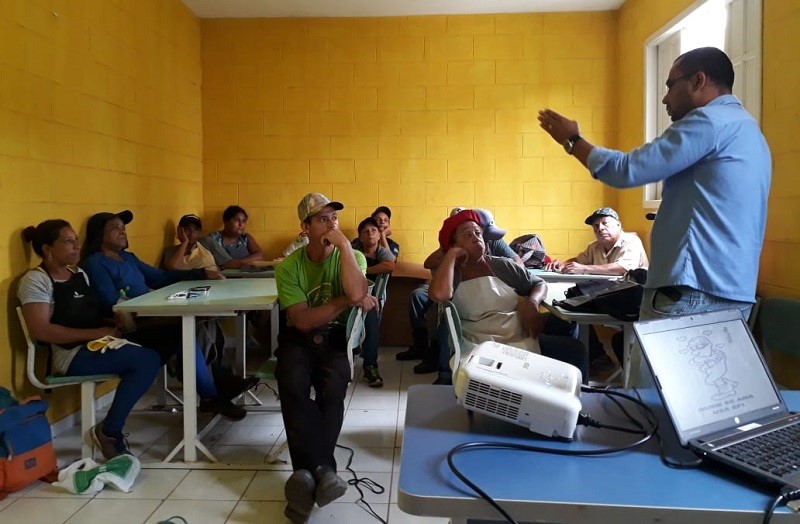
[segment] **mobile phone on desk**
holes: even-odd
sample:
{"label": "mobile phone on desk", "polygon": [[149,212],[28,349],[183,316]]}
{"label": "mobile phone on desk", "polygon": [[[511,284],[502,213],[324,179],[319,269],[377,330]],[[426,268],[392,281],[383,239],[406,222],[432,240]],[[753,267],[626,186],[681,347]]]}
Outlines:
{"label": "mobile phone on desk", "polygon": [[187,298],[193,298],[207,296],[210,291],[210,285],[206,285],[202,286],[198,286],[187,289]]}

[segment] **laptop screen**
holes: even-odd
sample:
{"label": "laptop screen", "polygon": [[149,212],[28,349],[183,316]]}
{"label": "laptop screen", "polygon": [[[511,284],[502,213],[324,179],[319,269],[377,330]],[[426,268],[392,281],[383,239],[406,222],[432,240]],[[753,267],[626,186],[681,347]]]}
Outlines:
{"label": "laptop screen", "polygon": [[736,428],[747,429],[747,425],[755,420],[786,410],[764,361],[740,313],[735,310],[676,317],[636,323],[634,329],[650,368],[661,390],[661,394],[682,444],[725,429]]}

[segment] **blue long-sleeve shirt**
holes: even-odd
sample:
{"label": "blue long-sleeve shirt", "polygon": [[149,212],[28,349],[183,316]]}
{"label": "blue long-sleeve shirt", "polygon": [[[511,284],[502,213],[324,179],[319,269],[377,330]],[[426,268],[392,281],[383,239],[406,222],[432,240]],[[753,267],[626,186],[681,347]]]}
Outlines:
{"label": "blue long-sleeve shirt", "polygon": [[99,298],[104,314],[108,315],[112,314],[112,307],[120,297],[120,290],[124,290],[127,297],[132,298],[139,296],[148,292],[152,289],[157,289],[178,281],[205,278],[205,270],[163,270],[147,264],[143,262],[131,253],[124,251],[120,253],[122,260],[116,260],[97,252],[87,257],[81,264]]}
{"label": "blue long-sleeve shirt", "polygon": [[658,138],[628,153],[596,147],[588,154],[587,163],[593,177],[613,187],[626,188],[663,180],[662,200],[651,234],[651,260],[646,288],[683,285],[726,299],[754,303],[760,254],[765,232],[767,200],[771,179],[771,158],[767,143],[757,124],[734,95],[722,95],[702,107],[693,110],[674,123]]}

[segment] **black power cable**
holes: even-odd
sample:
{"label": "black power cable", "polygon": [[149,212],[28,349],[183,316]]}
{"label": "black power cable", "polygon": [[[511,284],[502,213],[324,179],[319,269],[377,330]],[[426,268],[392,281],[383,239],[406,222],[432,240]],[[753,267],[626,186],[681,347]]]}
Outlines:
{"label": "black power cable", "polygon": [[377,520],[383,524],[387,524],[387,521],[380,517],[364,498],[364,494],[362,487],[376,494],[381,494],[385,492],[385,488],[377,482],[367,477],[359,477],[351,467],[354,456],[354,449],[336,443],[336,447],[343,449],[349,452],[348,460],[345,469],[350,472],[353,478],[347,481],[349,485],[353,486],[359,493],[359,498],[355,503]]}
{"label": "black power cable", "polygon": [[790,490],[788,488],[784,488],[779,495],[772,500],[765,509],[765,513],[762,524],[768,524],[770,521],[775,510],[781,505],[788,503],[788,502],[800,499],[800,489]]}

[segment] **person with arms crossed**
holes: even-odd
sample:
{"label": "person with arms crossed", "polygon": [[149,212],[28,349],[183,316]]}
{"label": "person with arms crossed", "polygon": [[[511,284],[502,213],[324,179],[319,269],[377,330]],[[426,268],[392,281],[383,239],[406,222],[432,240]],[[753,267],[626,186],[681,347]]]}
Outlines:
{"label": "person with arms crossed", "polygon": [[[651,261],[639,318],[646,319],[738,308],[747,317],[754,302],[760,254],[764,238],[767,201],[771,178],[771,158],[767,143],[756,122],[732,93],[734,74],[732,63],[724,52],[716,48],[704,47],[685,52],[674,61],[666,82],[667,92],[662,101],[673,122],[658,138],[627,153],[594,146],[580,135],[578,123],[547,108],[539,112],[538,119],[541,127],[590,170],[593,177],[608,185],[623,188],[663,181],[662,200],[651,234]],[[645,369],[639,374],[650,375]]]}
{"label": "person with arms crossed", "polygon": [[215,231],[208,235],[210,239],[218,244],[228,253],[231,258],[239,260],[243,263],[249,263],[264,260],[264,255],[259,245],[253,236],[245,231],[249,217],[245,210],[237,205],[230,205],[223,211],[223,230]]}
{"label": "person with arms crossed", "polygon": [[635,233],[624,232],[617,212],[608,206],[595,210],[584,222],[592,227],[596,240],[588,245],[583,252],[563,262],[554,260],[545,266],[545,270],[573,274],[623,275],[631,269],[648,268],[648,260],[641,241]]}
{"label": "person with arms crossed", "polygon": [[[283,487],[287,502],[284,514],[292,523],[303,523],[307,521],[315,503],[321,507],[341,497],[347,491],[347,482],[337,475],[334,452],[344,417],[344,400],[351,374],[345,329],[347,318],[352,307],[362,307],[365,313],[377,307],[377,299],[367,294],[366,261],[363,254],[352,249],[349,241],[339,229],[338,213],[345,206],[318,193],[308,193],[298,204],[298,216],[309,240],[308,246],[292,253],[275,269],[279,300],[286,322],[280,330],[276,373],[293,472]],[[314,399],[309,395],[313,386]]]}

